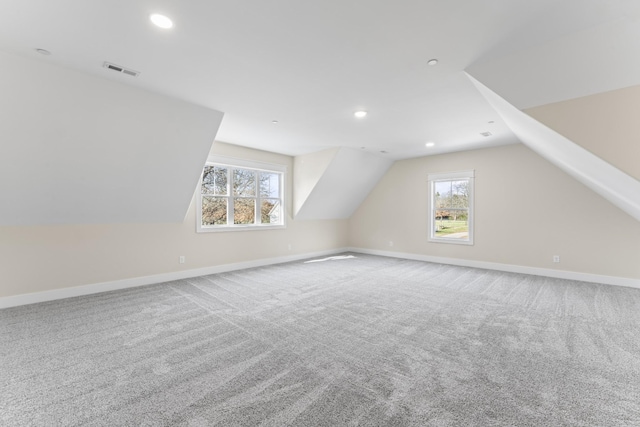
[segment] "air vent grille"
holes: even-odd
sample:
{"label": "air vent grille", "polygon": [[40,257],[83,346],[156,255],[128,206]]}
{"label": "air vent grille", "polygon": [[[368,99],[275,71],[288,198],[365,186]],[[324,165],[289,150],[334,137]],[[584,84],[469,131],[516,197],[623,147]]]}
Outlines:
{"label": "air vent grille", "polygon": [[114,71],[131,76],[136,77],[140,74],[140,72],[123,67],[112,63],[107,62],[103,62],[103,67],[108,69]]}

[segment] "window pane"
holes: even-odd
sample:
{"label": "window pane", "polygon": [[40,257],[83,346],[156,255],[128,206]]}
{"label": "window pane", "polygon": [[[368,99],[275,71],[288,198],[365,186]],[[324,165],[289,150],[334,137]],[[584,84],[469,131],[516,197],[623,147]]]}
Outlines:
{"label": "window pane", "polygon": [[440,208],[449,207],[451,203],[451,181],[443,181],[434,183],[435,199],[435,207]]}
{"label": "window pane", "polygon": [[265,197],[280,198],[280,174],[276,173],[260,172],[260,196]]}
{"label": "window pane", "polygon": [[205,166],[203,174],[202,185],[202,194],[227,195],[227,168],[224,168],[216,166]]}
{"label": "window pane", "polygon": [[255,223],[255,199],[250,199],[234,198],[234,224],[251,224]]}
{"label": "window pane", "polygon": [[459,180],[457,181],[452,181],[452,192],[451,207],[456,208],[469,208],[469,180]]}
{"label": "window pane", "polygon": [[261,202],[261,222],[264,224],[281,224],[281,210],[280,201],[277,199],[263,199]]}
{"label": "window pane", "polygon": [[227,198],[205,197],[202,198],[202,226],[213,225],[227,225]]}
{"label": "window pane", "polygon": [[434,219],[435,229],[435,237],[453,239],[460,239],[465,240],[469,238],[468,209],[448,209],[446,210],[436,210]]}
{"label": "window pane", "polygon": [[234,169],[233,176],[233,192],[234,196],[238,196],[249,197],[256,196],[256,171],[251,170],[239,169]]}

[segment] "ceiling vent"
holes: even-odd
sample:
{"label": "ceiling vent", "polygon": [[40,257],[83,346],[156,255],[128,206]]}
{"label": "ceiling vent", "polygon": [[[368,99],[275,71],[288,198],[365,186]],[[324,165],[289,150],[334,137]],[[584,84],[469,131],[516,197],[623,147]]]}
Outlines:
{"label": "ceiling vent", "polygon": [[492,133],[488,131],[486,132],[482,132],[479,134],[485,137],[488,137],[492,135]]}
{"label": "ceiling vent", "polygon": [[140,74],[140,72],[133,70],[114,64],[108,62],[104,62],[103,67],[108,69],[114,71],[131,76],[136,77]]}

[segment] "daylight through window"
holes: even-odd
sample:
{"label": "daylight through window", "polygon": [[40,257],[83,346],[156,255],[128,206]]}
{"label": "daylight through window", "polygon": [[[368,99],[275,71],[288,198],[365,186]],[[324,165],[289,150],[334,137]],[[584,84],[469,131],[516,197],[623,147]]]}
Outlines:
{"label": "daylight through window", "polygon": [[272,227],[284,225],[283,196],[283,171],[257,168],[218,163],[208,163],[203,170],[200,188],[198,230],[203,231],[226,229],[245,229],[251,227]]}
{"label": "daylight through window", "polygon": [[474,171],[464,171],[460,172],[435,174],[429,174],[430,202],[430,232],[429,241],[468,244],[473,244],[473,195]]}

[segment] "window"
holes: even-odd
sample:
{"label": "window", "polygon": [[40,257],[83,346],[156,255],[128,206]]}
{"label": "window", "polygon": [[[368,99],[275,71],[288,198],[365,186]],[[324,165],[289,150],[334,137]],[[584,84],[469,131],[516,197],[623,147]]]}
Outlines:
{"label": "window", "polygon": [[441,242],[473,245],[473,205],[474,171],[463,171],[459,172],[431,174],[428,175],[430,197],[429,240],[435,242]]}
{"label": "window", "polygon": [[284,205],[283,188],[285,167],[281,165],[273,165],[215,156],[204,167],[199,187],[200,191],[197,208],[198,216],[198,231],[216,231],[284,227]]}

